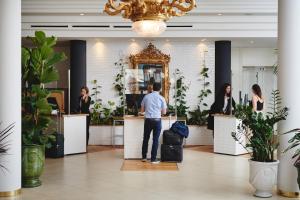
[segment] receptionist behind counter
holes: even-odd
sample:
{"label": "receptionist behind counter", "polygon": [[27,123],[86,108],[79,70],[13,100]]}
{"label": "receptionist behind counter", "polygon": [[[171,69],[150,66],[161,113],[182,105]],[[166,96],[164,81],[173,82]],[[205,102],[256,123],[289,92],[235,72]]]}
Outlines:
{"label": "receptionist behind counter", "polygon": [[90,114],[90,110],[89,110],[91,102],[91,97],[89,95],[89,91],[88,87],[84,86],[81,89],[81,94],[79,98],[79,105],[78,109],[79,113],[86,114],[88,114],[86,118],[86,144],[88,147],[89,135],[89,128],[91,119]]}
{"label": "receptionist behind counter", "polygon": [[222,114],[229,115],[231,114],[231,110],[234,109],[236,104],[234,100],[231,96],[231,85],[227,83],[225,83],[219,92],[215,101],[210,108],[208,120],[208,124],[207,128],[211,130],[214,130],[214,119],[213,114]]}

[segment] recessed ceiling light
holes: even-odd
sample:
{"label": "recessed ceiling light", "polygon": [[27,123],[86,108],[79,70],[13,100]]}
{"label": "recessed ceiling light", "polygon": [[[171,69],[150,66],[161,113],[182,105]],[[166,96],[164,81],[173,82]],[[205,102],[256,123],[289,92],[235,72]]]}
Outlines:
{"label": "recessed ceiling light", "polygon": [[224,15],[221,13],[216,14],[219,16],[220,16]]}
{"label": "recessed ceiling light", "polygon": [[80,13],[80,16],[84,16],[85,14],[84,13]]}
{"label": "recessed ceiling light", "polygon": [[166,42],[170,42],[170,40],[168,39],[166,39]]}
{"label": "recessed ceiling light", "polygon": [[135,42],[135,39],[131,39],[132,42]]}
{"label": "recessed ceiling light", "polygon": [[205,42],[206,41],[205,37],[204,39],[201,39],[201,42]]}
{"label": "recessed ceiling light", "polygon": [[251,39],[250,44],[254,44],[254,41],[252,40]]}

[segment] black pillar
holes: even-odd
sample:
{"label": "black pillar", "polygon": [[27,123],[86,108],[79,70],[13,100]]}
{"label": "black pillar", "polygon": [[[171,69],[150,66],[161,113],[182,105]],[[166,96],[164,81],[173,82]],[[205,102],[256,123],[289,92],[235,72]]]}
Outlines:
{"label": "black pillar", "polygon": [[220,90],[224,84],[224,83],[228,83],[231,84],[231,41],[216,41],[215,44],[215,98],[216,98]]}
{"label": "black pillar", "polygon": [[75,113],[79,105],[79,101],[78,98],[80,95],[80,90],[82,86],[86,86],[86,41],[78,40],[71,40],[70,43],[70,111]]}

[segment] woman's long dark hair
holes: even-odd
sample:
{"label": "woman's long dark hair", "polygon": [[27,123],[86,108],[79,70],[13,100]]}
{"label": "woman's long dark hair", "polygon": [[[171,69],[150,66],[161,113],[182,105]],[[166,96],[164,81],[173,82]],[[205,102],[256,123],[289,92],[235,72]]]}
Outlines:
{"label": "woman's long dark hair", "polygon": [[231,89],[229,94],[226,94],[226,89],[228,86],[232,87],[231,86],[229,83],[225,83],[222,87],[219,93],[218,97],[223,100],[225,95],[228,97],[232,96],[231,95]]}
{"label": "woman's long dark hair", "polygon": [[85,90],[87,94],[89,94],[89,90],[87,86],[82,86],[81,89],[82,91],[84,89]]}
{"label": "woman's long dark hair", "polygon": [[260,86],[258,84],[254,84],[252,87],[252,89],[255,95],[256,95],[260,98],[262,98],[262,94]]}

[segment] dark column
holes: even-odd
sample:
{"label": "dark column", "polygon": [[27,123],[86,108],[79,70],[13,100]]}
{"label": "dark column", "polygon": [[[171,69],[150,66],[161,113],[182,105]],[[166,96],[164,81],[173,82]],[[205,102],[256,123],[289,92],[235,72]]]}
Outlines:
{"label": "dark column", "polygon": [[71,40],[70,43],[70,95],[70,110],[71,112],[75,112],[79,105],[78,98],[80,94],[80,91],[81,87],[86,85],[86,41],[78,40]]}
{"label": "dark column", "polygon": [[218,94],[224,83],[230,83],[231,85],[231,41],[216,41],[215,44],[215,99]]}

